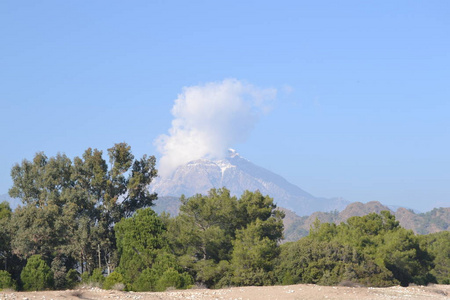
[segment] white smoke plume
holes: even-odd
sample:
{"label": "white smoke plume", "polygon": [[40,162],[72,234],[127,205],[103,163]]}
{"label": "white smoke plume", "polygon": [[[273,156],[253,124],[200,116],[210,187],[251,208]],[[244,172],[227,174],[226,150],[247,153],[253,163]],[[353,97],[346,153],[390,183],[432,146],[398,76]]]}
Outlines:
{"label": "white smoke plume", "polygon": [[193,160],[202,158],[215,159],[224,157],[228,148],[235,144],[245,141],[260,115],[267,112],[270,107],[270,102],[275,99],[277,89],[261,89],[247,83],[234,79],[227,79],[220,82],[212,82],[196,86],[184,87],[182,93],[178,95],[171,112],[174,118],[168,135],[161,135],[154,142],[162,156],[160,160],[159,173],[162,177],[168,176],[179,166]]}

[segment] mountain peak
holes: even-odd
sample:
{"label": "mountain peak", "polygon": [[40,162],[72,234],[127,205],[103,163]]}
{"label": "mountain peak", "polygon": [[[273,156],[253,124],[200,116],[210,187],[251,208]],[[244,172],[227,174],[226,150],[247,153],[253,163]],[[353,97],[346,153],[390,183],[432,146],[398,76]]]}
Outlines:
{"label": "mountain peak", "polygon": [[234,149],[230,148],[228,150],[228,156],[231,158],[233,158],[237,156],[240,157],[239,153]]}
{"label": "mountain peak", "polygon": [[230,190],[230,193],[235,196],[241,196],[245,190],[254,191],[258,190],[264,195],[268,195],[273,198],[275,203],[278,205],[294,211],[300,215],[305,215],[318,210],[323,211],[340,210],[344,208],[347,203],[341,200],[319,198],[315,197],[278,175],[264,168],[260,167],[241,157],[237,151],[233,149],[229,149],[227,158],[220,160],[215,160],[201,159],[192,161],[177,168],[171,176],[167,177],[158,177],[151,185],[150,190],[157,193],[160,197],[171,196],[179,197],[183,194],[188,197],[198,193],[205,194],[212,188],[220,188],[225,187]]}

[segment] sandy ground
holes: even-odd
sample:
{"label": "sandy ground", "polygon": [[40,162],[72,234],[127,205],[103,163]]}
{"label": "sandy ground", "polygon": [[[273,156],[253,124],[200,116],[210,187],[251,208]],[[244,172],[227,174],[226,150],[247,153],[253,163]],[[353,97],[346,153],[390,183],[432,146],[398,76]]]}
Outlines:
{"label": "sandy ground", "polygon": [[96,288],[89,288],[73,290],[59,291],[29,292],[16,292],[0,291],[0,299],[14,299],[23,300],[42,299],[46,300],[55,299],[111,299],[148,300],[189,299],[213,299],[234,300],[257,299],[354,299],[362,300],[363,299],[450,299],[450,285],[414,286],[405,288],[400,286],[385,288],[340,287],[328,287],[313,285],[291,285],[289,286],[249,287],[240,287],[214,290],[204,289],[177,290],[162,292],[126,292],[107,290],[103,290]]}

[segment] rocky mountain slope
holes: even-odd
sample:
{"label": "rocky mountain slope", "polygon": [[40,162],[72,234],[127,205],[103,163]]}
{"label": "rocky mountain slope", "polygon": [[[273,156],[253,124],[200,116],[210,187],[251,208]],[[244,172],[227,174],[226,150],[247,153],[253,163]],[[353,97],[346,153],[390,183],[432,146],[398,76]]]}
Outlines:
{"label": "rocky mountain slope", "polygon": [[227,158],[220,160],[214,161],[203,159],[193,161],[177,168],[175,172],[169,177],[156,179],[150,188],[152,192],[157,192],[160,197],[172,196],[173,197],[178,197],[182,195],[191,196],[197,193],[205,194],[212,188],[218,188],[225,187],[230,190],[232,195],[240,196],[246,190],[254,191],[258,190],[263,194],[272,197],[278,206],[284,207],[295,212],[297,215],[305,215],[310,214],[316,211],[324,211],[341,210],[349,203],[341,198],[328,199],[316,197],[308,193],[297,186],[289,182],[282,177],[268,170],[258,166],[243,158],[235,150],[230,150]]}
{"label": "rocky mountain slope", "polygon": [[423,213],[415,213],[411,210],[404,208],[399,208],[395,213],[386,206],[377,201],[373,201],[364,204],[359,202],[351,203],[341,212],[336,211],[332,212],[316,212],[308,216],[301,217],[296,215],[291,211],[283,209],[286,214],[284,222],[285,228],[285,241],[294,241],[308,234],[310,227],[317,218],[322,222],[334,223],[338,224],[345,221],[352,216],[363,216],[372,212],[379,213],[384,210],[388,210],[392,212],[403,228],[410,229],[419,234],[427,234],[446,230],[450,230],[450,207],[444,208],[436,208],[429,212]]}

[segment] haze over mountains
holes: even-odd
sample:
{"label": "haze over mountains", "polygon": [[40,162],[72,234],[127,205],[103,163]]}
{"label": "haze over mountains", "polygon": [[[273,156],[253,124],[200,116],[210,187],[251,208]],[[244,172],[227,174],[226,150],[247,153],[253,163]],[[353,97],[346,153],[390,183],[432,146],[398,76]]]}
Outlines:
{"label": "haze over mountains", "polygon": [[232,195],[240,196],[246,190],[254,191],[258,190],[264,195],[268,195],[274,199],[278,206],[286,208],[293,211],[299,215],[307,215],[317,211],[327,211],[340,210],[344,209],[349,202],[341,198],[335,198],[329,199],[316,197],[308,193],[297,186],[289,182],[282,177],[268,170],[254,164],[242,157],[235,150],[230,149],[227,157],[220,160],[212,160],[202,159],[191,161],[184,165],[178,167],[171,176],[163,177],[158,177],[150,187],[151,191],[157,193],[161,197],[178,197],[182,195],[191,196],[198,193],[205,194],[212,188],[218,188],[225,187],[230,190]]}

